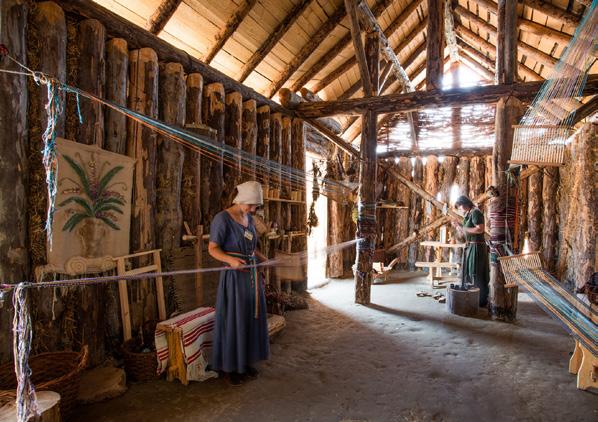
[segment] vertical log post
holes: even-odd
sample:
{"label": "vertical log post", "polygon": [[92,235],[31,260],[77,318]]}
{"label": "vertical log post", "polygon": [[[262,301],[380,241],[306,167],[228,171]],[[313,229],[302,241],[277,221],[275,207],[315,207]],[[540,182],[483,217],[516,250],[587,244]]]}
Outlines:
{"label": "vertical log post", "polygon": [[[7,283],[13,283],[28,279],[30,273],[29,255],[27,249],[27,212],[27,174],[28,170],[27,149],[27,103],[28,99],[27,80],[26,76],[0,73],[0,148],[0,230],[0,257],[0,279]],[[0,3],[0,39],[6,46],[12,56],[23,63],[27,62],[26,37],[28,6],[26,1],[18,0],[5,0]],[[11,314],[10,306],[5,305],[0,311],[0,362],[7,362],[12,355]],[[1,59],[2,67],[10,70],[21,71],[16,65],[6,59]]]}
{"label": "vertical log post", "polygon": [[[284,116],[282,120],[281,154],[281,162],[284,167],[291,167],[292,162],[291,151],[292,135],[291,118]],[[283,170],[283,176],[281,179],[281,197],[287,199],[291,199],[291,182],[289,177],[288,170]],[[291,203],[282,203],[281,218],[282,222],[282,226],[286,231],[290,230],[291,222]]]}
{"label": "vertical log post", "polygon": [[472,157],[470,161],[469,186],[469,192],[468,196],[472,199],[477,197],[484,192],[485,180],[485,160],[481,157]]}
{"label": "vertical log post", "polygon": [[[458,195],[468,195],[469,191],[470,161],[468,157],[460,157],[457,168],[456,181],[457,186],[458,190]],[[462,258],[463,248],[456,248],[454,256],[454,262],[460,263]],[[466,240],[461,231],[454,231],[455,238],[458,243],[462,243]]]}
{"label": "vertical log post", "polygon": [[[163,268],[167,270],[173,269],[170,264],[175,248],[180,247],[182,232],[181,187],[184,153],[183,146],[166,137],[160,136],[158,140],[157,185],[156,203],[157,207],[156,225],[157,231],[157,245],[161,250]],[[185,119],[186,86],[183,67],[178,63],[166,63],[160,67],[160,93],[159,112],[161,120],[170,125],[184,127]]]}
{"label": "vertical log post", "polygon": [[[202,155],[201,166],[201,201],[204,230],[209,232],[209,226],[213,218],[222,208],[221,200],[224,186],[223,175],[223,160],[222,153],[210,153],[210,156]],[[204,104],[202,109],[204,123],[217,131],[217,142],[224,145],[225,135],[225,96],[223,84],[217,83],[213,83],[204,87]]]}
{"label": "vertical log post", "polygon": [[[183,221],[187,223],[190,228],[195,228],[196,239],[194,244],[195,252],[195,268],[203,268],[203,231],[201,211],[201,155],[197,152],[187,149],[184,155],[181,192],[181,206]],[[187,75],[186,84],[185,127],[193,132],[195,126],[202,123],[202,111],[203,77],[198,72]],[[202,306],[204,302],[204,278],[200,272],[194,275],[196,306]]]}
{"label": "vertical log post", "polygon": [[[256,155],[264,160],[268,160],[270,155],[270,138],[271,134],[270,127],[270,107],[265,105],[258,108],[256,117],[257,121],[257,134]],[[256,168],[256,177],[261,179],[264,190],[265,197],[269,195],[267,189],[269,186],[269,171],[265,169]],[[264,212],[265,221],[269,222],[269,208],[267,203],[265,203],[263,208]],[[262,247],[266,247],[269,245],[262,245]]]}
{"label": "vertical log post", "polygon": [[233,149],[237,152],[232,160],[227,160],[227,164],[223,169],[225,187],[224,194],[224,204],[225,208],[231,204],[235,194],[235,187],[240,183],[241,177],[241,167],[240,152],[242,145],[242,140],[241,136],[242,128],[242,97],[240,93],[236,92],[232,92],[225,95],[225,144]]}
{"label": "vertical log post", "polygon": [[[252,157],[257,156],[257,119],[256,100],[248,100],[243,103],[242,112],[242,149],[244,153]],[[256,163],[248,163],[243,171],[242,177],[242,181],[256,180]]]}
{"label": "vertical log post", "polygon": [[[279,112],[271,115],[270,122],[271,135],[270,140],[270,153],[269,160],[274,163],[281,164],[282,160],[281,154],[282,144],[282,116]],[[281,176],[280,167],[276,167],[270,170],[270,198],[280,198],[281,182]],[[271,201],[269,205],[270,211],[269,217],[271,222],[278,228],[282,229],[281,220],[281,203],[278,201]]]}
{"label": "vertical log post", "polygon": [[445,0],[427,0],[428,9],[428,22],[426,46],[427,57],[426,64],[426,89],[442,89],[442,82],[444,62],[444,14]]}
{"label": "vertical log post", "polygon": [[542,204],[543,180],[544,176],[542,171],[538,171],[530,176],[528,179],[528,230],[529,250],[535,252],[540,251],[542,247]]}
{"label": "vertical log post", "polygon": [[[183,221],[187,222],[190,228],[197,228],[201,223],[201,158],[199,153],[186,148],[184,155],[184,159],[182,175],[181,200],[181,208]],[[203,76],[198,73],[188,74],[186,82],[185,126],[188,130],[193,131],[194,126],[202,123],[201,119],[203,83]]]}
{"label": "vertical log post", "polygon": [[[513,97],[500,98],[497,105],[495,118],[496,138],[492,156],[492,185],[498,189],[500,195],[490,200],[489,211],[494,216],[506,216],[508,202],[512,202],[508,196],[508,181],[505,173],[511,153],[513,138],[513,126],[519,120],[520,110],[520,101]],[[498,83],[509,84],[515,82],[517,77],[517,25],[516,0],[498,0],[498,24],[496,66],[496,77]],[[507,230],[513,230],[503,225],[491,225],[491,235],[493,243],[499,245],[491,249],[490,262],[490,286],[489,303],[490,313],[493,318],[512,322],[516,316],[518,287],[505,287],[504,276],[497,259],[498,254],[505,251],[499,251],[500,244],[507,244]]]}
{"label": "vertical log post", "polygon": [[[96,19],[86,19],[79,23],[77,40],[79,53],[77,67],[77,86],[81,89],[101,97],[105,97],[105,42],[106,34],[105,27]],[[106,291],[105,286],[90,286],[80,291],[80,298],[76,297],[78,319],[77,324],[77,330],[80,334],[82,343],[88,345],[90,354],[89,358],[92,365],[96,365],[104,360],[104,336],[97,336],[94,329],[105,324],[105,314],[104,309],[106,297]],[[104,119],[103,106],[97,102],[85,99],[80,99],[80,109],[82,121],[78,126],[76,141],[83,144],[94,145],[103,148],[104,144]]]}
{"label": "vertical log post", "polygon": [[[133,185],[132,212],[130,238],[131,253],[155,249],[155,234],[156,218],[154,205],[156,201],[157,145],[157,136],[156,132],[130,119],[128,119],[127,155],[136,159]],[[153,118],[158,118],[158,95],[159,91],[158,82],[159,72],[158,59],[154,50],[147,48],[143,48],[129,52],[129,90],[128,105],[130,109]],[[156,301],[147,299],[147,306],[139,303],[131,303],[131,323],[133,327],[138,327],[144,322],[144,318],[151,318],[156,316]],[[153,288],[153,284],[145,280],[140,283],[132,283],[130,287],[132,292],[131,297],[156,297]],[[145,260],[138,264],[145,264],[149,261]],[[119,287],[126,289],[126,284]],[[137,294],[132,293],[142,291]]]}
{"label": "vertical log post", "polygon": [[[438,179],[439,167],[438,158],[432,155],[426,156],[426,163],[424,169],[424,190],[436,197],[438,190]],[[425,201],[424,203],[425,215],[425,225],[432,223],[436,218],[438,212],[436,208],[432,203]],[[425,247],[425,256],[424,260],[430,262],[435,260],[434,253],[434,249],[430,247]],[[438,231],[434,230],[429,232],[426,238],[428,240],[438,240],[437,237]]]}
{"label": "vertical log post", "polygon": [[[450,202],[450,198],[451,190],[455,182],[456,174],[457,170],[458,158],[453,156],[446,156],[442,164],[443,174],[442,186],[440,190],[441,194],[441,201],[448,203]],[[448,262],[452,249],[442,248],[442,261]]]}
{"label": "vertical log post", "polygon": [[[327,225],[328,229],[327,238],[327,244],[332,245],[339,244],[345,240],[344,231],[345,208],[341,202],[331,197],[327,197],[327,211],[328,217]],[[343,277],[344,269],[344,256],[343,251],[332,251],[327,256],[326,273],[327,277],[334,278],[338,278]],[[333,160],[338,155],[338,146],[328,142],[327,147],[327,156],[329,160]],[[333,180],[337,178],[336,172],[327,172],[327,177]]]}
{"label": "vertical log post", "polygon": [[558,177],[558,169],[548,167],[544,169],[542,197],[543,209],[542,234],[543,260],[548,270],[554,273],[556,269],[557,235],[557,206],[558,202],[557,197],[558,186],[559,182]]}
{"label": "vertical log post", "polygon": [[[394,181],[397,191],[396,201],[407,208],[398,210],[398,220],[396,223],[397,236],[396,237],[397,242],[402,240],[409,236],[410,224],[411,196],[411,191],[407,186],[395,180]],[[398,164],[400,174],[411,181],[412,178],[412,167],[411,160],[406,157],[401,157]],[[409,248],[403,248],[399,253],[399,263],[407,265],[408,263],[408,258]]]}
{"label": "vertical log post", "polygon": [[[421,196],[414,192],[410,192],[410,202],[411,206],[409,216],[409,234],[418,231],[422,224],[423,214],[422,200]],[[420,250],[421,248],[416,241],[409,246],[408,259],[408,267],[409,271],[415,271],[415,263],[420,255],[423,256]],[[412,181],[421,186],[423,182],[423,173],[424,166],[421,158],[417,157],[414,161],[413,168],[413,174]]]}
{"label": "vertical log post", "polygon": [[[372,274],[372,260],[376,242],[376,176],[377,116],[375,112],[368,111],[362,117],[363,121],[361,139],[361,155],[358,196],[359,194],[358,213],[357,236],[361,240],[357,245],[357,251],[355,277],[355,299],[356,303],[367,305],[370,301]],[[371,92],[379,92],[379,66],[380,58],[379,39],[377,33],[366,33],[365,42],[365,53],[368,71],[371,81]]]}
{"label": "vertical log post", "polygon": [[[78,79],[77,87],[83,90],[104,98],[105,80],[105,44],[106,32],[104,26],[96,19],[86,19],[79,24],[78,42],[79,48],[78,67],[77,71]],[[78,128],[76,140],[81,143],[93,144],[103,148],[104,136],[104,122],[103,107],[99,103],[89,100],[81,99],[80,104],[81,116],[83,121]]]}
{"label": "vertical log post", "polygon": [[[42,135],[47,125],[47,112],[45,108],[47,101],[47,86],[37,85],[30,77],[28,84],[30,94],[29,99],[29,179],[28,183],[29,241],[29,247],[33,267],[46,263],[46,236],[45,227],[47,211],[47,190],[45,170],[43,166],[41,152],[43,148]],[[28,29],[28,66],[54,77],[62,82],[66,82],[66,42],[67,34],[65,16],[63,10],[54,2],[37,3],[35,8],[31,11]],[[65,114],[61,113],[58,117],[55,131],[57,136],[65,137]],[[64,93],[61,92],[61,100],[64,101]]]}
{"label": "vertical log post", "polygon": [[[292,141],[291,147],[292,167],[300,172],[299,180],[295,181],[291,187],[293,192],[296,192],[295,198],[304,202],[300,204],[294,204],[291,209],[292,211],[291,220],[291,229],[294,231],[301,231],[306,232],[307,209],[306,200],[305,160],[305,126],[304,121],[295,117],[292,121],[291,135]],[[307,235],[301,235],[294,240],[293,251],[307,251]],[[307,279],[303,282],[297,282],[292,285],[294,291],[301,292],[307,290]],[[307,274],[307,261],[304,265],[304,274]]]}
{"label": "vertical log post", "polygon": [[[106,99],[122,106],[127,106],[127,78],[129,54],[126,40],[119,38],[114,38],[106,43]],[[104,148],[110,151],[120,154],[125,154],[127,142],[126,115],[107,107],[105,111],[105,133]]]}

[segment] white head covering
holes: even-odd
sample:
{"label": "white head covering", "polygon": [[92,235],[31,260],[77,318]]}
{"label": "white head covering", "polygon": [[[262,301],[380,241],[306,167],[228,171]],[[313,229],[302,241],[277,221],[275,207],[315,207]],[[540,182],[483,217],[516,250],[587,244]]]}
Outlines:
{"label": "white head covering", "polygon": [[236,186],[236,188],[238,193],[233,201],[234,204],[257,205],[263,205],[263,193],[262,189],[261,184],[255,181],[248,181]]}

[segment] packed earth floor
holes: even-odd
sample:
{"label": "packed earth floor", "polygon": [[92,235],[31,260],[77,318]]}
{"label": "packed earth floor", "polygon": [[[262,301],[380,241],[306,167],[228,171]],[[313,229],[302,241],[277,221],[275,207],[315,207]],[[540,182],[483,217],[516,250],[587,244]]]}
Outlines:
{"label": "packed earth floor", "polygon": [[366,307],[353,304],[354,288],[352,280],[336,280],[322,288],[311,291],[310,310],[287,312],[287,327],[272,341],[271,360],[260,366],[260,378],[232,388],[223,379],[213,379],[203,383],[192,383],[186,387],[177,382],[158,381],[131,385],[126,394],[113,400],[80,408],[74,420],[95,421],[367,421],[598,421],[598,393],[576,390],[576,377],[568,373],[568,362],[574,343],[561,326],[541,310],[526,293],[520,293],[517,323],[511,324],[490,321],[483,313],[476,319],[450,315],[445,306],[430,297],[417,297],[415,292],[432,289],[421,273],[401,273],[384,284],[372,286],[372,306]]}

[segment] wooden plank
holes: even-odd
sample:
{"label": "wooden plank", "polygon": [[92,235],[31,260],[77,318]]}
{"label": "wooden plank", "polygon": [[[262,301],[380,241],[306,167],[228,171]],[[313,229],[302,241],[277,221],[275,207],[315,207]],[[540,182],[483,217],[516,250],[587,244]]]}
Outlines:
{"label": "wooden plank", "polygon": [[[343,74],[353,67],[356,62],[355,55],[344,62],[313,86],[314,92],[318,92],[337,79]],[[423,0],[416,0],[405,9],[389,27],[393,31],[404,23],[417,8]],[[322,61],[328,60],[328,54],[332,55],[331,59],[336,57],[341,50],[331,50]],[[381,8],[374,7],[371,14],[377,19],[381,13]],[[384,33],[387,38],[391,36],[393,32],[385,29]]]}
{"label": "wooden plank", "polygon": [[242,67],[239,78],[238,77],[239,82],[244,82],[247,78],[255,69],[259,64],[282,38],[301,15],[311,4],[315,0],[302,0],[298,3],[297,3],[284,19],[269,36],[267,40],[263,43],[247,62]]}
{"label": "wooden plank", "polygon": [[[119,290],[119,296],[121,313],[121,317],[123,328],[123,338],[124,342],[132,338],[131,321],[128,295],[127,284],[126,280],[119,280],[118,284]],[[117,260],[117,269],[118,275],[124,275],[126,272],[124,257]]]}
{"label": "wooden plank", "polygon": [[242,5],[237,10],[230,18],[217,36],[214,44],[203,59],[205,63],[210,64],[216,55],[222,48],[237,29],[252,9],[255,4],[256,4],[257,0],[244,0]]}
{"label": "wooden plank", "polygon": [[[156,292],[158,308],[158,315],[160,320],[166,320],[166,311],[164,290],[163,283],[163,279],[161,276],[157,276],[155,281],[156,285]],[[161,274],[162,270],[160,252],[161,251],[157,250],[152,253],[155,267],[156,265],[156,272]]]}
{"label": "wooden plank", "polygon": [[[346,10],[344,5],[340,5],[332,15],[309,40],[286,66],[278,79],[272,83],[269,89],[268,97],[271,98],[286,82],[312,54],[324,40],[334,29],[346,15]],[[301,87],[296,88],[295,85],[293,91],[297,91]]]}
{"label": "wooden plank", "polygon": [[129,270],[124,272],[123,274],[129,276],[137,275],[141,274],[154,272],[157,271],[157,266],[154,264],[150,265],[149,265]]}
{"label": "wooden plank", "polygon": [[182,0],[163,0],[158,7],[148,20],[146,25],[146,29],[154,35],[158,35],[163,29],[176,11]]}
{"label": "wooden plank", "polygon": [[192,57],[187,53],[181,50],[143,29],[131,24],[130,22],[96,3],[85,0],[57,0],[56,2],[67,12],[73,13],[78,15],[97,19],[102,22],[111,36],[123,38],[127,40],[129,47],[133,49],[151,46],[157,53],[161,61],[165,61],[181,63],[188,73],[198,72],[202,74],[207,83],[221,82],[226,90],[240,92],[244,99],[255,99],[259,106],[268,105],[273,110],[291,114],[277,103],[267,98],[201,61]]}

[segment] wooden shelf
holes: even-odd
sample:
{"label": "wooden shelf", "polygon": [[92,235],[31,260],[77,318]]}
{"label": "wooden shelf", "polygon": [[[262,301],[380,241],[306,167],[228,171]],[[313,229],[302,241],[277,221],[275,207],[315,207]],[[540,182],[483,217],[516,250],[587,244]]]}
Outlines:
{"label": "wooden shelf", "polygon": [[302,205],[306,205],[306,201],[295,200],[282,198],[264,198],[264,202],[282,202],[286,203]]}

